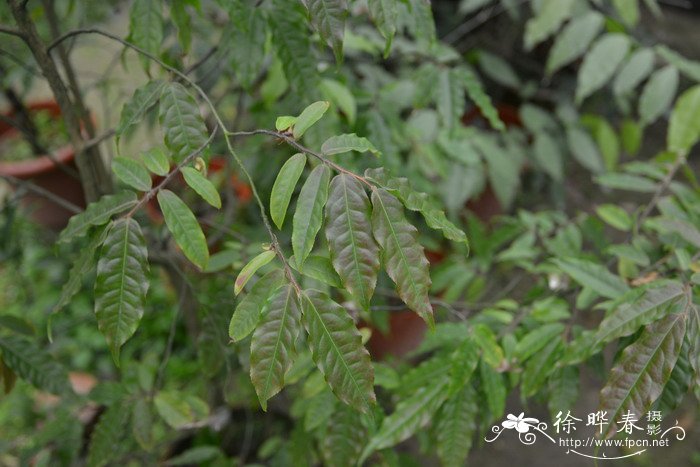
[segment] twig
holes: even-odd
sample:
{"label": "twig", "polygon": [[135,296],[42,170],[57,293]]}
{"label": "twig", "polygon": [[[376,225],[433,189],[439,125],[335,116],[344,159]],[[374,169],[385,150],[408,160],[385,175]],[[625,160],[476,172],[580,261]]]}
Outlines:
{"label": "twig", "polygon": [[15,36],[25,41],[26,41],[26,37],[25,34],[18,30],[14,28],[9,27],[0,25],[0,33],[2,33]]}
{"label": "twig", "polygon": [[666,175],[662,180],[655,192],[651,200],[647,205],[635,224],[635,233],[637,232],[638,228],[651,213],[658,203],[668,188],[679,169],[683,166],[686,161],[686,155],[682,153],[678,153],[676,159]]}
{"label": "twig", "polygon": [[19,179],[10,175],[0,174],[0,178],[7,180],[11,184],[25,188],[37,194],[46,198],[59,205],[65,209],[74,213],[75,214],[82,212],[82,209],[78,206],[63,198],[33,183],[26,180]]}

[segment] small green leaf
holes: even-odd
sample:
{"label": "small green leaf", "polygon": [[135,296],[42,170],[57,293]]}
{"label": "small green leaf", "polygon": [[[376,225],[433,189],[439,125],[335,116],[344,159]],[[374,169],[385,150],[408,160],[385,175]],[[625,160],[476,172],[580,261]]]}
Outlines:
{"label": "small green leaf", "polygon": [[202,148],[207,143],[207,130],[196,102],[184,86],[176,82],[171,82],[164,87],[161,99],[160,110],[160,121],[163,128],[165,144],[172,153],[176,163],[181,163],[186,157]]}
{"label": "small green leaf", "polygon": [[479,366],[480,372],[480,377],[482,385],[482,390],[486,399],[489,416],[491,420],[500,418],[503,414],[505,410],[505,405],[507,393],[507,389],[504,380],[503,375],[489,365],[482,359]]}
{"label": "small green leaf", "polygon": [[345,115],[348,121],[353,126],[356,118],[357,106],[354,96],[346,86],[335,80],[323,79],[320,85],[322,91],[328,99],[334,103]]}
{"label": "small green leaf", "polygon": [[106,338],[116,364],[119,365],[119,349],[135,332],[143,315],[147,291],[149,286],[148,273],[148,254],[145,240],[138,223],[132,217],[115,220],[110,226],[102,248],[97,266],[97,275],[95,283],[95,312],[99,329]]}
{"label": "small green leaf", "polygon": [[[482,84],[475,73],[469,68],[462,67],[454,71],[464,86],[468,96],[477,106],[480,110],[482,114],[488,121],[492,128],[501,131],[505,130],[505,125],[501,119],[489,96],[485,91]],[[461,114],[457,119],[461,119]]]}
{"label": "small green leaf", "polygon": [[606,187],[637,192],[652,193],[656,191],[657,186],[655,182],[645,177],[623,173],[607,173],[596,177],[596,182]]}
{"label": "small green leaf", "polygon": [[280,170],[271,191],[270,202],[270,214],[273,221],[280,230],[284,223],[288,206],[296,186],[306,164],[307,160],[305,154],[297,153],[286,161]]}
{"label": "small green leaf", "polygon": [[333,50],[338,63],[342,63],[343,53],[343,43],[345,24],[345,19],[347,15],[347,6],[344,0],[302,0],[308,11],[313,25],[319,32],[321,37]]}
{"label": "small green leaf", "polygon": [[576,127],[571,127],[567,129],[567,140],[569,148],[573,156],[581,165],[595,174],[603,172],[605,168],[599,151],[593,139],[587,131]]}
{"label": "small green leaf", "polygon": [[97,226],[107,224],[113,215],[120,213],[136,205],[137,201],[135,193],[128,191],[123,191],[113,195],[105,195],[97,201],[89,204],[85,211],[75,215],[70,219],[67,226],[61,233],[58,240],[59,243],[67,243],[77,238],[84,236],[92,226]]}
{"label": "small green leaf", "polygon": [[370,405],[376,403],[373,385],[374,376],[369,354],[362,344],[362,338],[353,320],[345,309],[332,300],[326,295],[316,291],[307,291],[301,296],[304,322],[308,335],[308,342],[314,361],[336,396],[346,404],[363,412],[370,411]]}
{"label": "small green leaf", "polygon": [[323,456],[325,466],[332,467],[344,467],[356,465],[367,439],[367,430],[362,422],[362,414],[350,407],[337,404],[327,429],[322,431],[321,451]]}
{"label": "small green leaf", "polygon": [[569,64],[578,58],[586,51],[593,40],[598,34],[602,28],[604,23],[604,16],[595,11],[590,11],[576,18],[575,18],[565,26],[561,33],[557,35],[553,46],[549,54],[546,66],[547,74],[551,75],[562,67]]}
{"label": "small green leaf", "polygon": [[184,167],[181,169],[185,182],[208,203],[217,209],[221,209],[221,198],[215,186],[199,171],[192,167]]}
{"label": "small green leaf", "polygon": [[324,155],[329,155],[340,154],[352,151],[355,151],[361,153],[370,152],[376,156],[380,156],[380,153],[369,140],[363,137],[359,137],[353,133],[351,134],[344,134],[330,137],[322,145],[321,150]]}
{"label": "small green leaf", "polygon": [[401,203],[384,189],[373,189],[372,194],[372,230],[375,238],[381,249],[383,263],[388,275],[395,282],[398,295],[411,309],[417,313],[432,327],[434,323],[433,318],[433,310],[428,295],[431,283],[429,273],[429,263],[425,256],[423,248],[417,240],[418,233],[416,228],[406,220]]}
{"label": "small green leaf", "polygon": [[440,116],[445,127],[452,131],[460,122],[465,106],[464,86],[462,84],[458,71],[446,68],[439,71],[436,87],[436,99],[437,109]]}
{"label": "small green leaf", "polygon": [[275,126],[278,131],[284,131],[288,129],[294,125],[298,117],[290,116],[281,116],[276,118]]}
{"label": "small green leaf", "polygon": [[163,149],[159,147],[155,147],[143,153],[142,157],[144,164],[148,170],[157,175],[164,176],[168,174],[170,170],[170,162]]}
{"label": "small green leaf", "polygon": [[540,4],[540,8],[536,15],[527,22],[525,26],[524,45],[526,50],[530,50],[556,32],[566,19],[570,18],[574,4],[574,0],[543,0]]}
{"label": "small green leaf", "polygon": [[47,353],[44,348],[37,345],[32,341],[14,334],[0,335],[0,350],[2,354],[2,361],[17,375],[39,389],[58,395],[67,393],[70,389],[67,373],[64,368]]}
{"label": "small green leaf", "polygon": [[649,125],[658,119],[670,106],[675,96],[678,87],[679,77],[678,71],[673,65],[669,65],[653,73],[643,89],[639,102],[639,108],[640,120],[642,125]]}
{"label": "small green leaf", "polygon": [[631,54],[629,58],[619,71],[613,83],[613,90],[616,96],[624,96],[631,93],[654,69],[655,56],[652,50],[647,48],[640,48]]}
{"label": "small green leaf", "polygon": [[492,367],[497,368],[501,366],[504,356],[503,350],[498,343],[496,335],[493,332],[488,326],[482,323],[479,323],[473,326],[471,335],[474,342],[482,351],[482,360]]}
{"label": "small green leaf", "polygon": [[476,422],[479,411],[477,396],[472,386],[467,384],[445,402],[436,415],[434,425],[434,432],[436,433],[437,449],[438,456],[445,467],[460,467],[464,465],[472,444],[472,440],[477,426]]}
{"label": "small green leaf", "polygon": [[535,140],[532,154],[537,162],[547,174],[551,176],[554,181],[562,182],[564,175],[563,158],[559,147],[555,140],[546,133],[542,132],[535,135]]}
{"label": "small green leaf", "polygon": [[139,191],[147,191],[151,189],[152,185],[151,177],[144,167],[136,161],[132,159],[124,157],[115,157],[112,162],[112,169],[121,182]]}
{"label": "small green leaf", "polygon": [[561,336],[556,336],[555,338],[545,342],[545,346],[528,361],[522,375],[521,390],[524,397],[531,397],[535,395],[544,384],[547,378],[554,370],[562,349],[562,340]]}
{"label": "small green leaf", "polygon": [[170,427],[177,429],[184,428],[198,420],[203,419],[208,413],[208,407],[205,402],[193,395],[172,391],[160,391],[154,398],[154,404],[157,412]]}
{"label": "small green leaf", "polygon": [[534,329],[520,339],[517,344],[514,351],[514,356],[521,362],[523,362],[541,350],[547,343],[552,341],[556,336],[561,334],[566,327],[560,323],[551,323],[545,324]]}
{"label": "small green leaf", "polygon": [[632,226],[632,220],[628,213],[625,210],[618,206],[613,204],[605,204],[597,207],[596,212],[604,221],[618,230],[629,231]]}
{"label": "small green leaf", "polygon": [[[135,0],[131,7],[130,13],[129,30],[130,30],[128,38],[130,42],[155,56],[159,56],[164,33],[164,25],[161,2],[157,0]],[[139,55],[144,68],[148,72],[150,66],[151,60],[144,56]]]}
{"label": "small green leaf", "polygon": [[303,186],[299,195],[293,220],[292,243],[294,255],[300,268],[303,268],[303,263],[313,248],[314,242],[323,220],[323,209],[327,201],[330,178],[330,169],[324,164],[318,166],[311,172]]}
{"label": "small green leaf", "polygon": [[285,386],[285,375],[292,365],[292,359],[295,354],[294,343],[301,329],[301,314],[293,286],[291,284],[278,290],[269,300],[251,340],[250,361],[250,377],[264,411],[267,407],[267,400],[279,392]]}
{"label": "small green leaf", "polygon": [[297,139],[301,138],[305,132],[319,120],[323,116],[330,106],[329,102],[325,101],[317,101],[305,108],[297,118],[293,128],[293,137]]}
{"label": "small green leaf", "polygon": [[630,46],[629,38],[625,34],[619,33],[609,33],[604,35],[594,43],[589,52],[587,53],[579,70],[576,94],[576,101],[579,105],[584,99],[592,94],[606,84],[615,72],[620,64],[627,54]]}
{"label": "small green leaf", "polygon": [[603,265],[594,263],[590,261],[573,258],[555,258],[553,261],[559,268],[583,286],[591,289],[603,297],[615,299],[629,290],[629,288],[623,280],[609,272]]}
{"label": "small green leaf", "polygon": [[233,340],[237,342],[248,336],[256,328],[261,313],[269,298],[284,282],[284,274],[282,270],[277,269],[268,273],[257,281],[253,286],[251,290],[238,304],[234,312],[229,325],[229,335]]}
{"label": "small green leaf", "polygon": [[109,407],[105,412],[101,414],[94,428],[90,442],[87,458],[87,467],[99,467],[116,464],[124,450],[121,442],[124,436],[130,413],[120,400]]}
{"label": "small green leaf", "polygon": [[255,273],[259,269],[267,264],[275,258],[276,254],[274,251],[264,251],[250,261],[242,268],[235,281],[234,286],[234,294],[238,295],[242,290],[246,284]]}
{"label": "small green leaf", "polygon": [[385,45],[384,56],[388,56],[397,27],[398,10],[396,0],[368,0],[369,13],[371,18],[386,41]]}
{"label": "small green leaf", "polygon": [[340,279],[331,262],[328,258],[321,256],[312,254],[307,257],[304,263],[302,271],[297,265],[295,257],[292,255],[289,259],[290,266],[304,275],[328,285],[332,287],[341,288],[342,284]]}
{"label": "small green leaf", "polygon": [[205,237],[193,213],[181,199],[175,194],[168,190],[161,190],[157,196],[158,202],[163,214],[166,223],[175,240],[187,258],[198,267],[203,270],[205,269],[209,258],[209,253]]}
{"label": "small green leaf", "polygon": [[679,154],[687,154],[700,138],[700,85],[696,85],[683,93],[677,100],[671,115],[668,132],[667,141],[668,149]]}
{"label": "small green leaf", "polygon": [[124,106],[122,110],[119,123],[116,128],[115,133],[117,140],[131,127],[139,123],[151,107],[154,106],[159,99],[163,89],[165,82],[161,80],[153,80],[136,89],[132,97]]}

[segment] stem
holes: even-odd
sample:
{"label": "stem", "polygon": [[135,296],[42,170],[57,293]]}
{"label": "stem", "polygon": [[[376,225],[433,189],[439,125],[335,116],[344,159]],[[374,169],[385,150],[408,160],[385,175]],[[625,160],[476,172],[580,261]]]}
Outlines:
{"label": "stem", "polygon": [[663,195],[665,193],[679,169],[683,166],[686,161],[686,155],[682,153],[678,153],[676,159],[666,175],[660,183],[651,200],[646,207],[635,224],[635,233],[642,224],[651,213],[658,203]]}
{"label": "stem", "polygon": [[27,189],[51,201],[69,211],[75,214],[82,212],[82,209],[69,201],[29,181],[19,179],[9,175],[0,174],[0,178],[4,179],[10,183]]}

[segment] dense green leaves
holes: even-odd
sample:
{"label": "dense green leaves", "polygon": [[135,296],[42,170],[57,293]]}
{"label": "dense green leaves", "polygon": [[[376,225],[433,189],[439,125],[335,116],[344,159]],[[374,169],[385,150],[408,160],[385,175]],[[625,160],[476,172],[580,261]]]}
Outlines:
{"label": "dense green leaves", "polygon": [[110,226],[102,248],[97,266],[97,276],[95,286],[95,312],[99,329],[105,336],[116,364],[119,364],[119,351],[122,345],[134,334],[144,313],[146,294],[149,286],[148,273],[148,256],[145,240],[138,223],[131,218],[124,218],[116,221]]}
{"label": "dense green leaves", "polygon": [[132,97],[124,106],[122,110],[119,123],[115,130],[117,139],[127,131],[127,130],[141,121],[150,108],[158,102],[163,88],[165,86],[165,82],[161,80],[152,80],[135,90]]}
{"label": "dense green leaves", "polygon": [[593,40],[598,34],[603,27],[604,17],[599,13],[595,11],[591,11],[577,18],[574,18],[557,36],[548,58],[546,66],[547,73],[551,75],[563,66],[567,65],[579,57],[586,51]]}
{"label": "dense green leaves", "polygon": [[249,293],[245,295],[236,308],[232,316],[229,326],[229,336],[235,341],[240,341],[249,335],[255,328],[260,318],[261,313],[266,304],[268,299],[277,289],[283,285],[284,279],[284,273],[279,269],[275,269],[264,276],[256,282]]}
{"label": "dense green leaves", "polygon": [[648,410],[653,402],[661,395],[663,388],[670,376],[679,354],[685,333],[687,313],[672,313],[648,326],[637,341],[626,348],[618,363],[611,371],[611,376],[606,385],[601,391],[601,408],[607,411],[609,423],[604,431],[604,435],[615,433],[614,422],[620,419],[621,414],[630,412],[640,417]]}
{"label": "dense green leaves", "polygon": [[342,62],[343,50],[343,43],[345,24],[345,18],[347,15],[347,6],[344,0],[302,0],[308,11],[312,22],[319,32],[322,39],[333,49],[337,62]]}
{"label": "dense green leaves", "polygon": [[160,121],[163,128],[165,144],[172,153],[176,163],[180,163],[188,156],[203,149],[207,141],[207,130],[196,102],[183,85],[172,81],[164,87],[161,98],[160,109]]}
{"label": "dense green leaves", "polygon": [[47,353],[33,342],[17,335],[0,335],[0,351],[3,363],[17,375],[39,389],[56,394],[62,394],[69,391],[68,376],[64,368]]}
{"label": "dense green leaves", "polygon": [[89,205],[84,212],[72,216],[67,226],[61,233],[58,242],[66,243],[85,235],[92,226],[97,226],[106,224],[114,215],[124,211],[136,205],[137,201],[135,193],[128,191],[123,191],[116,194],[104,196],[97,201]]}
{"label": "dense green leaves", "polygon": [[700,85],[697,85],[684,92],[678,99],[673,110],[669,124],[667,144],[669,150],[682,154],[687,154],[691,147],[695,145],[700,137]]}
{"label": "dense green leaves", "polygon": [[201,269],[205,269],[209,258],[209,253],[205,237],[197,220],[192,212],[182,200],[175,194],[168,190],[161,190],[157,196],[158,202],[161,209],[167,225],[175,240],[187,258]]}
{"label": "dense green leaves", "polygon": [[428,295],[431,283],[428,270],[429,266],[422,247],[417,239],[417,229],[406,220],[402,206],[398,199],[383,189],[373,189],[372,194],[372,227],[374,236],[381,248],[382,262],[388,274],[395,283],[398,295],[410,308],[421,316],[429,325],[433,326],[433,312]]}
{"label": "dense green leaves", "polygon": [[316,236],[321,227],[323,219],[323,209],[327,201],[330,178],[330,169],[325,165],[319,165],[311,172],[301,190],[299,195],[293,220],[292,243],[294,255],[300,268],[303,268],[303,264],[313,247]]}
{"label": "dense green leaves", "polygon": [[379,260],[379,249],[372,235],[370,202],[361,183],[355,178],[347,174],[340,174],[332,179],[326,211],[326,238],[330,249],[333,266],[338,273],[344,286],[364,309],[368,308],[375,288],[380,265]]}
{"label": "dense green leaves", "polygon": [[252,337],[251,346],[250,376],[259,398],[262,407],[266,411],[267,401],[284,387],[284,376],[291,366],[294,353],[294,343],[301,329],[301,316],[295,291],[292,285],[288,285],[279,289],[269,300],[268,304]]}
{"label": "dense green leaves", "polygon": [[346,153],[351,151],[355,151],[360,153],[369,152],[378,156],[380,153],[369,140],[368,140],[353,133],[333,136],[327,139],[322,145],[321,150],[324,155],[330,155]]}
{"label": "dense green leaves", "polygon": [[149,174],[145,168],[135,160],[124,157],[115,157],[112,162],[112,170],[117,175],[118,179],[127,185],[139,191],[146,191],[150,190],[152,186],[152,182]]}
{"label": "dense green leaves", "polygon": [[301,153],[297,153],[286,161],[280,170],[273,186],[270,199],[270,214],[273,221],[278,228],[282,228],[286,215],[287,209],[297,183],[302,173],[307,161],[306,156]]}
{"label": "dense green leaves", "polygon": [[183,167],[181,170],[183,177],[188,186],[189,186],[209,204],[216,208],[221,208],[221,199],[215,186],[199,171],[192,167]]}
{"label": "dense green leaves", "polygon": [[249,261],[241,270],[234,284],[234,294],[238,295],[246,284],[255,273],[259,269],[267,264],[275,258],[276,254],[274,251],[269,250],[261,253]]}
{"label": "dense green leaves", "polygon": [[369,354],[362,344],[362,338],[353,320],[343,308],[324,294],[314,291],[306,291],[302,296],[303,321],[308,333],[308,341],[314,361],[336,396],[351,407],[367,412],[376,400],[373,387],[374,376]]}
{"label": "dense green leaves", "polygon": [[626,35],[618,33],[609,33],[604,35],[596,41],[585,57],[578,74],[578,83],[576,93],[576,100],[579,104],[587,97],[599,89],[608,82],[626,55],[629,49],[629,40]]}

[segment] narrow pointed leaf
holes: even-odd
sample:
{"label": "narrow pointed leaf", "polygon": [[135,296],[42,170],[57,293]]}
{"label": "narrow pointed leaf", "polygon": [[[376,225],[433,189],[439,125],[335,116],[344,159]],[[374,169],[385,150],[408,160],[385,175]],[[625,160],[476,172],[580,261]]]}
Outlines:
{"label": "narrow pointed leaf", "polygon": [[674,66],[669,65],[653,73],[644,87],[639,102],[639,112],[641,124],[646,125],[650,124],[657,120],[670,106],[673,101],[678,87],[679,77],[678,71]]}
{"label": "narrow pointed leaf", "polygon": [[436,416],[434,428],[437,444],[437,453],[444,467],[459,467],[464,465],[472,444],[473,437],[476,430],[476,421],[479,410],[476,393],[471,385],[467,384],[443,404]]}
{"label": "narrow pointed leaf", "polygon": [[163,214],[166,223],[176,242],[187,258],[201,269],[205,269],[209,258],[209,254],[205,236],[194,215],[184,202],[175,194],[168,190],[161,190],[157,196],[158,202]]}
{"label": "narrow pointed leaf", "polygon": [[[129,37],[130,42],[155,56],[159,56],[164,33],[164,25],[161,2],[157,0],[137,0],[131,5],[129,27],[130,30]],[[148,57],[139,56],[143,65],[144,69],[149,70],[151,61]]]}
{"label": "narrow pointed leaf", "polygon": [[270,202],[270,214],[273,221],[280,230],[284,223],[288,206],[296,186],[306,164],[307,159],[305,155],[301,153],[297,153],[286,161],[280,170],[271,191]]}
{"label": "narrow pointed leaf", "polygon": [[116,194],[104,196],[97,201],[89,204],[85,211],[75,215],[70,219],[65,229],[60,233],[58,243],[67,243],[77,238],[84,236],[92,226],[97,226],[107,224],[113,215],[120,213],[136,205],[137,201],[136,194],[130,191],[123,191]]}
{"label": "narrow pointed leaf", "polygon": [[625,63],[617,74],[613,83],[613,91],[618,96],[623,96],[629,94],[653,71],[654,67],[655,56],[652,50],[647,48],[640,48],[630,55],[629,59]]}
{"label": "narrow pointed leaf", "polygon": [[324,294],[314,291],[303,293],[302,300],[303,319],[308,335],[308,342],[314,361],[336,396],[351,407],[367,412],[376,401],[373,386],[373,370],[370,360],[369,354],[362,344],[362,338],[353,320],[347,311]]}
{"label": "narrow pointed leaf", "polygon": [[357,136],[357,135],[353,133],[351,134],[345,134],[329,137],[322,145],[321,150],[324,155],[330,155],[346,153],[351,151],[355,151],[360,153],[369,152],[378,157],[381,154],[377,148],[368,140],[366,138]]}
{"label": "narrow pointed leaf", "polygon": [[450,69],[444,69],[439,72],[437,86],[437,95],[436,97],[437,109],[445,127],[449,129],[454,129],[464,112],[465,104],[464,88],[461,82],[458,72]]}
{"label": "narrow pointed leaf", "polygon": [[[492,128],[501,131],[505,130],[505,125],[501,119],[489,96],[485,91],[481,82],[473,71],[467,68],[461,68],[454,71],[464,87],[468,96],[477,106],[483,115],[488,121]],[[460,119],[461,115],[457,117]]]}
{"label": "narrow pointed leaf", "polygon": [[64,368],[46,352],[32,341],[14,334],[0,336],[0,351],[4,364],[8,367],[19,377],[25,380],[37,388],[55,394],[63,394],[69,391],[68,375]]}
{"label": "narrow pointed leaf", "polygon": [[292,365],[292,359],[295,352],[294,343],[301,329],[301,316],[294,288],[291,284],[278,290],[269,300],[268,304],[252,337],[250,356],[250,376],[263,409],[266,410],[267,400],[279,392],[285,385],[285,374]]}
{"label": "narrow pointed leaf", "polygon": [[248,262],[241,270],[234,284],[234,294],[238,295],[246,284],[255,273],[259,269],[267,264],[275,258],[276,252],[268,250],[261,253]]}
{"label": "narrow pointed leaf", "polygon": [[299,195],[293,220],[292,243],[294,255],[300,268],[303,268],[303,263],[313,248],[316,236],[321,226],[323,218],[323,209],[327,201],[330,178],[330,169],[324,164],[318,166],[311,172],[303,186]]}
{"label": "narrow pointed leaf", "polygon": [[604,436],[613,435],[616,430],[616,422],[629,411],[638,419],[648,411],[652,403],[660,396],[664,386],[668,380],[675,365],[683,342],[686,324],[686,313],[674,313],[663,318],[647,327],[638,340],[625,349],[617,365],[612,369],[610,378],[600,394],[601,408],[607,411],[609,423],[603,431]]}
{"label": "narrow pointed leaf", "polygon": [[372,235],[370,202],[363,187],[358,180],[346,174],[339,174],[331,182],[328,202],[326,208],[326,236],[330,251],[333,265],[341,279],[343,285],[364,309],[367,309],[375,288],[380,265],[379,258],[379,248]]}
{"label": "narrow pointed leaf", "polygon": [[256,327],[259,321],[261,313],[271,295],[284,284],[284,273],[279,268],[268,273],[256,282],[249,293],[245,295],[236,308],[232,316],[229,326],[229,335],[233,340],[237,342],[248,336]]}
{"label": "narrow pointed leaf", "polygon": [[342,62],[343,50],[343,43],[345,24],[345,19],[347,15],[347,6],[345,0],[302,0],[308,11],[313,25],[318,31],[321,37],[333,50],[338,63]]}
{"label": "narrow pointed leaf", "polygon": [[604,35],[595,42],[585,57],[579,70],[576,94],[576,100],[579,104],[587,97],[592,94],[606,84],[615,72],[620,64],[627,54],[630,45],[629,39],[626,35],[619,33],[609,33]]}
{"label": "narrow pointed leaf", "polygon": [[604,16],[595,11],[591,11],[581,16],[575,18],[565,26],[561,33],[557,35],[553,46],[549,54],[546,66],[547,74],[550,75],[562,67],[572,62],[578,58],[586,51],[593,40],[598,34],[602,28],[604,23]]}
{"label": "narrow pointed leaf", "polygon": [[630,289],[622,279],[608,271],[604,266],[585,260],[573,258],[557,258],[552,261],[563,271],[583,286],[588,287],[600,295],[609,298],[616,298]]}
{"label": "narrow pointed leaf", "polygon": [[120,347],[134,334],[143,315],[147,290],[149,286],[148,275],[148,254],[145,241],[138,223],[130,217],[113,222],[106,237],[97,266],[97,274],[95,286],[95,312],[99,328],[107,341],[115,361],[118,365]]}
{"label": "narrow pointed leaf", "polygon": [[221,209],[221,198],[215,186],[199,171],[192,167],[183,167],[181,170],[185,181],[199,196],[212,206],[218,209]]}
{"label": "narrow pointed leaf", "polygon": [[152,180],[147,170],[137,161],[126,157],[115,157],[112,162],[112,170],[120,181],[137,190],[144,192],[150,190],[152,186]]}
{"label": "narrow pointed leaf", "polygon": [[160,97],[165,82],[161,80],[153,80],[136,89],[132,97],[124,106],[122,110],[119,123],[115,131],[117,139],[123,135],[129,128],[139,123],[150,108],[156,104]]}
{"label": "narrow pointed leaf", "polygon": [[305,108],[302,112],[296,119],[296,121],[293,127],[293,135],[295,139],[301,138],[305,132],[319,120],[320,120],[328,109],[330,104],[326,101],[317,101]]}
{"label": "narrow pointed leaf", "polygon": [[227,40],[226,44],[230,49],[229,57],[231,66],[238,80],[245,89],[252,92],[252,88],[261,72],[266,55],[265,46],[267,38],[267,20],[261,9],[254,5],[243,2],[229,2],[228,8],[230,21],[225,30],[222,44]]}
{"label": "narrow pointed leaf", "polygon": [[396,25],[398,16],[397,4],[396,0],[368,0],[368,4],[370,16],[375,25],[386,41],[384,55],[387,56],[397,29]]}
{"label": "narrow pointed leaf", "polygon": [[574,4],[574,0],[542,0],[538,13],[526,23],[525,29],[524,40],[525,49],[530,50],[535,46],[556,32],[565,20],[570,17]]}
{"label": "narrow pointed leaf", "polygon": [[672,113],[669,125],[667,140],[668,150],[682,154],[687,154],[691,147],[695,145],[700,138],[700,85],[696,85],[683,93],[677,100]]}
{"label": "narrow pointed leaf", "polygon": [[406,220],[401,203],[393,196],[383,189],[375,189],[372,193],[372,226],[374,236],[381,248],[382,254],[382,262],[388,274],[395,283],[399,297],[414,311],[420,315],[429,325],[433,325],[433,312],[428,295],[431,283],[428,270],[429,264],[425,256],[423,248],[418,241],[418,230]]}
{"label": "narrow pointed leaf", "polygon": [[196,102],[184,86],[175,82],[167,84],[163,89],[160,106],[160,121],[163,128],[165,144],[172,153],[176,163],[180,163],[189,155],[197,151],[207,143],[207,130]]}

